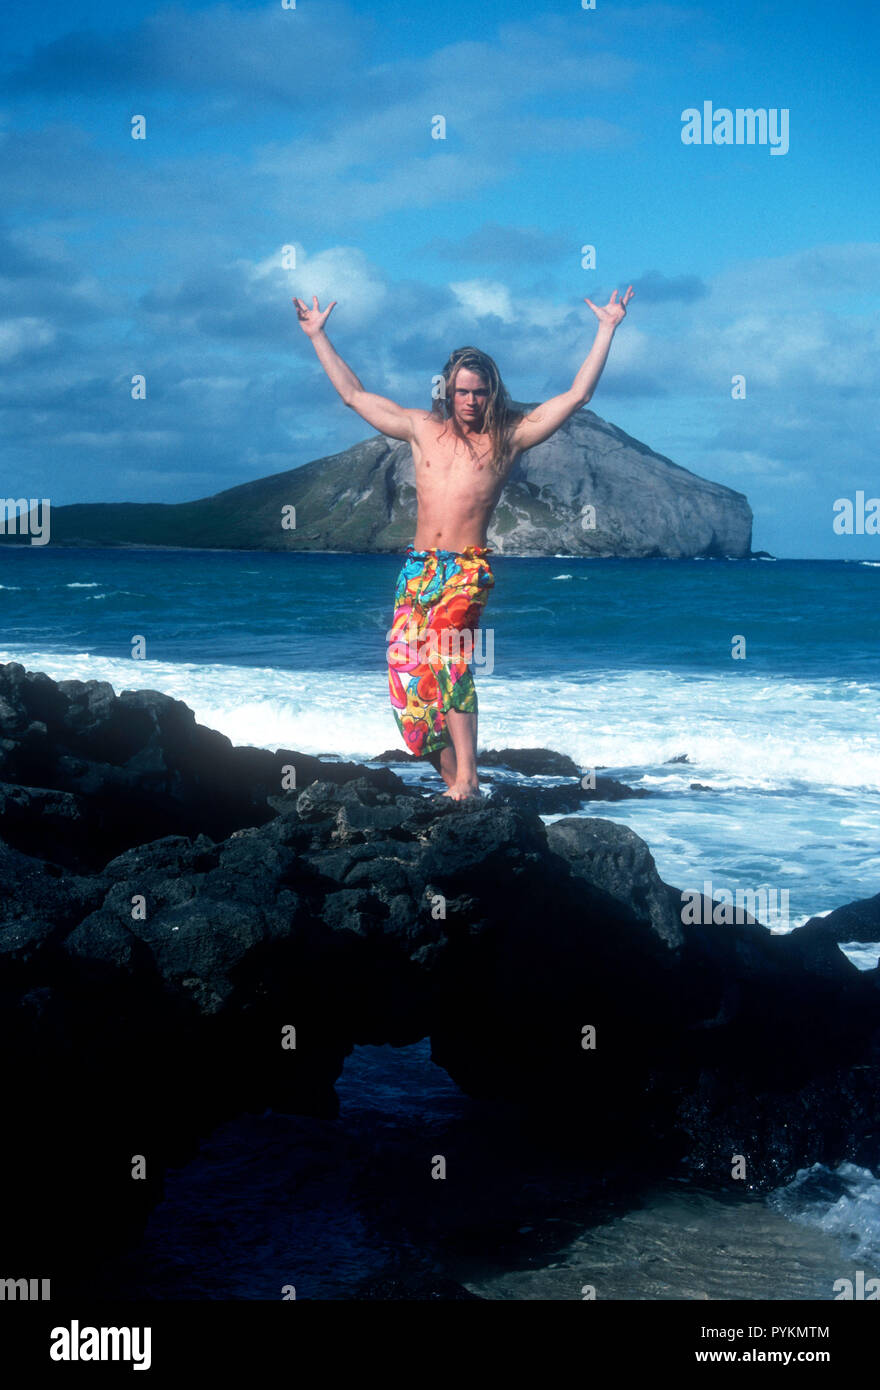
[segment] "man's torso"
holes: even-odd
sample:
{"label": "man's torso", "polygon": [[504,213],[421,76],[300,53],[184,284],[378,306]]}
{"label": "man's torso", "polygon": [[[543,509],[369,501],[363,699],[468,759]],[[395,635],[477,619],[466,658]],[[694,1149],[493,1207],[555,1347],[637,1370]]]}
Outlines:
{"label": "man's torso", "polygon": [[485,546],[488,524],[504,485],[518,457],[514,452],[500,472],[493,463],[491,439],[488,434],[470,434],[466,441],[453,431],[452,421],[440,421],[426,412],[413,412],[414,428],[412,447],[415,470],[418,510],[417,528],[414,543],[416,549],[445,549],[460,553],[470,546]]}

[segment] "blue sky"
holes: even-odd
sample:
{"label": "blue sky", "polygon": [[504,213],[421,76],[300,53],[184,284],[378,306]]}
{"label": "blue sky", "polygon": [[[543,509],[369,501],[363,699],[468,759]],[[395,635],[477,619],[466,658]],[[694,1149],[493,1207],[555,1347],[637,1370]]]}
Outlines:
{"label": "blue sky", "polygon": [[[685,467],[747,493],[755,513],[754,545],[780,555],[880,559],[880,537],[833,534],[834,499],[880,493],[877,421],[880,262],[875,8],[867,3],[620,4],[540,3],[350,4],[345,0],[175,5],[74,0],[62,6],[7,6],[0,23],[4,80],[0,94],[0,414],[5,495],[49,496],[53,502],[192,499],[338,451],[371,431],[339,401],[297,325],[291,295],[338,299],[327,332],[367,386],[409,405],[429,404],[431,380],[453,347],[472,342],[494,355],[515,399],[536,400],[566,388],[591,344],[596,322],[583,297],[604,302],[613,288],[637,291],[590,408]],[[709,100],[715,106],[789,109],[789,151],[778,156],[766,146],[683,145],[681,112]],[[147,400],[131,400],[133,374],[146,375]],[[582,269],[580,247],[597,246],[597,269]],[[146,140],[130,139],[134,114],[146,117]],[[746,399],[731,399],[731,377],[745,375]],[[445,116],[446,140],[431,139],[431,119]],[[296,269],[283,268],[282,246],[296,247]]]}

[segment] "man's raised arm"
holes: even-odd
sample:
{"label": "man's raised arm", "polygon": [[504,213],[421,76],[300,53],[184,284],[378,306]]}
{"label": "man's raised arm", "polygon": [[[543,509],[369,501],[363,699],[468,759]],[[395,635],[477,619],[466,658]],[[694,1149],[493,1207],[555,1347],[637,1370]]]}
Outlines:
{"label": "man's raised arm", "polygon": [[313,308],[309,309],[301,299],[293,298],[301,328],[311,340],[316,353],[330,380],[345,404],[353,409],[373,427],[391,437],[412,442],[413,434],[413,417],[415,413],[401,407],[391,400],[366,391],[358,378],[334,349],[324,331],[324,324],[337,301],[332,301],[324,311],[319,310],[317,297],[313,295]]}
{"label": "man's raised arm", "polygon": [[596,306],[589,298],[585,299],[599,320],[595,339],[590,352],[576,375],[571,389],[546,401],[522,419],[515,428],[513,439],[514,448],[521,451],[531,448],[547,439],[569,419],[571,415],[591,398],[605,364],[616,328],[626,315],[626,306],[633,294],[632,285],[619,301],[615,289],[606,306]]}

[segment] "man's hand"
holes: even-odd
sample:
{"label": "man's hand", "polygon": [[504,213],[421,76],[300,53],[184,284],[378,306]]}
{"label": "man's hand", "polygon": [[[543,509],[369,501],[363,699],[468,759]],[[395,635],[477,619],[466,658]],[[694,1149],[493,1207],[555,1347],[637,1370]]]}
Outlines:
{"label": "man's hand", "polygon": [[586,297],[585,302],[589,305],[601,323],[614,328],[622,321],[626,314],[626,305],[634,293],[631,284],[622,299],[617,300],[618,290],[613,291],[607,305],[599,307]]}
{"label": "man's hand", "polygon": [[313,296],[313,306],[311,310],[300,298],[293,299],[302,329],[311,340],[317,357],[346,406],[351,408],[376,429],[391,437],[412,442],[414,435],[414,418],[426,412],[404,409],[393,401],[366,391],[358,377],[338,354],[323,330],[326,320],[337,301],[332,301],[323,312],[319,308],[317,296]]}
{"label": "man's hand", "polygon": [[634,292],[630,285],[623,298],[618,300],[618,290],[613,292],[606,306],[597,306],[588,298],[584,299],[597,316],[600,326],[609,328],[613,332],[603,333],[597,330],[596,339],[589,354],[579,370],[570,389],[547,401],[520,419],[514,430],[514,447],[521,451],[534,447],[548,438],[557,430],[584,404],[590,400],[603,368],[610,348],[614,330],[626,315],[626,305]]}
{"label": "man's hand", "polygon": [[308,337],[312,338],[322,331],[329,315],[337,301],[332,301],[324,311],[319,310],[317,295],[313,297],[313,308],[309,309],[302,299],[294,298],[292,301],[296,308],[300,325]]}

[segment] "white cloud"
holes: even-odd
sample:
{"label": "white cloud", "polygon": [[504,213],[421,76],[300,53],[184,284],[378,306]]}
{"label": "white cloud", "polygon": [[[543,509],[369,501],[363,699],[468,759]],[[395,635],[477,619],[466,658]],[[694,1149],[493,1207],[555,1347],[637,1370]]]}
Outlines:
{"label": "white cloud", "polygon": [[760,486],[769,483],[776,486],[805,485],[811,480],[807,471],[792,466],[790,459],[746,448],[739,450],[713,450],[712,455],[712,472],[721,472],[729,479],[739,478],[741,490],[750,488],[752,484]]}
{"label": "white cloud", "polygon": [[0,361],[10,361],[23,353],[51,345],[56,339],[56,329],[44,319],[34,317],[24,316],[0,322]]}
{"label": "white cloud", "polygon": [[377,316],[385,311],[388,289],[385,279],[359,248],[350,246],[336,246],[298,258],[296,272],[283,272],[285,290],[291,283],[295,286],[291,293],[303,298],[311,307],[312,297],[316,295],[322,311],[331,300],[339,301],[331,317],[344,318],[347,328],[360,328],[376,323]]}
{"label": "white cloud", "polygon": [[73,430],[53,437],[50,442],[59,446],[84,446],[90,449],[111,449],[117,451],[148,450],[154,448],[168,448],[183,443],[184,435],[179,430],[158,430],[133,429],[100,431],[90,430]]}
{"label": "white cloud", "polygon": [[510,289],[500,282],[475,279],[451,283],[450,287],[463,308],[478,318],[494,314],[505,323],[513,323],[516,317]]}

